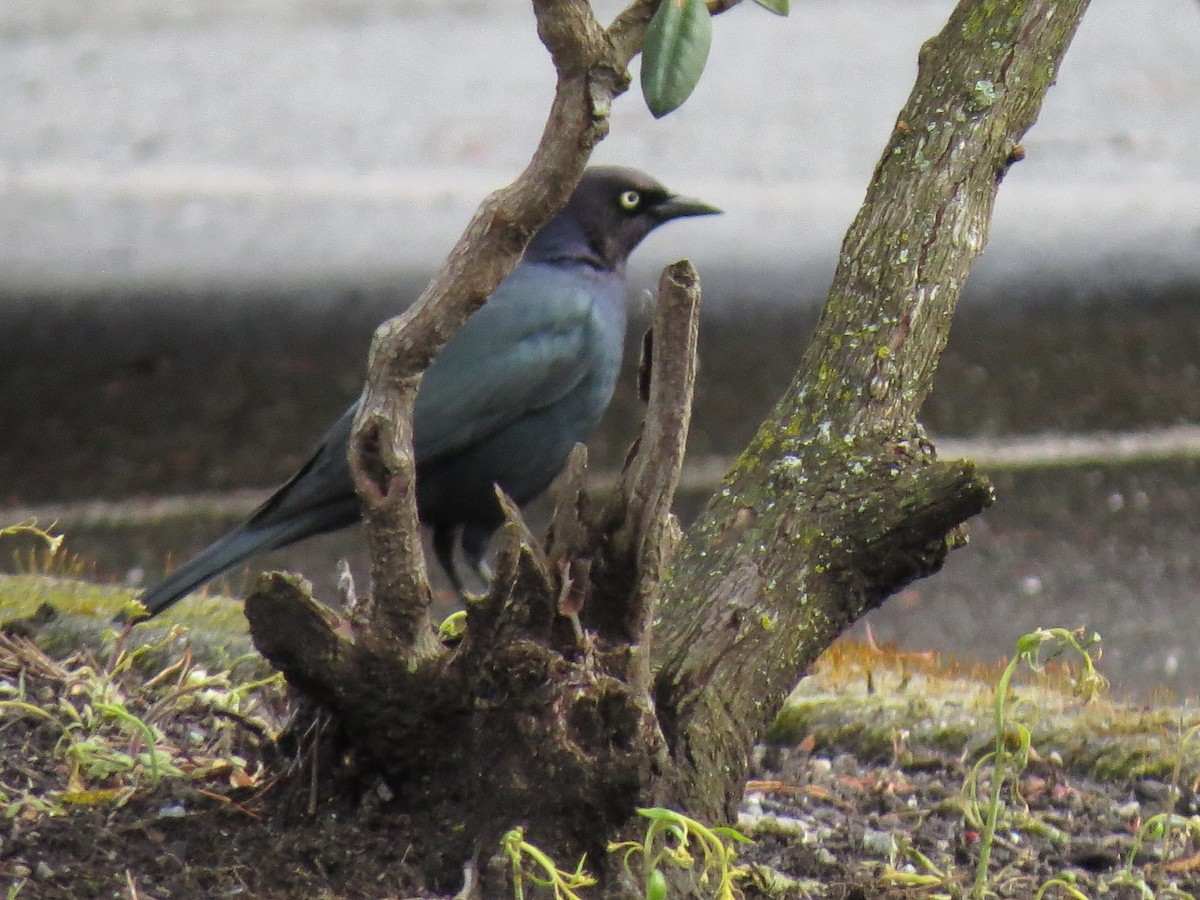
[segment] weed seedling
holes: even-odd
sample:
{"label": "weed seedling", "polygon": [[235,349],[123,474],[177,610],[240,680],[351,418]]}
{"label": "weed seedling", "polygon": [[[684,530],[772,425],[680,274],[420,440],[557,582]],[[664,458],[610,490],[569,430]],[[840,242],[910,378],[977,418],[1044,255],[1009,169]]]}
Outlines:
{"label": "weed seedling", "polygon": [[[961,896],[952,876],[941,870],[934,862],[912,845],[910,840],[902,840],[897,843],[880,879],[881,883],[889,887],[896,887],[923,892],[920,896],[933,900],[950,900],[954,897]],[[903,860],[906,868],[902,869],[896,865]]]}
{"label": "weed seedling", "polygon": [[[990,858],[1002,805],[1002,791],[1006,782],[1011,782],[1014,794],[1018,794],[1018,778],[1028,763],[1031,744],[1030,729],[1012,717],[1010,689],[1013,676],[1023,662],[1033,672],[1043,672],[1046,661],[1065,652],[1076,654],[1082,661],[1082,670],[1075,680],[1075,693],[1086,701],[1095,698],[1104,688],[1107,682],[1095,669],[1100,636],[1061,628],[1037,629],[1019,638],[1014,656],[1002,673],[996,688],[993,710],[995,733],[994,747],[974,765],[964,785],[966,815],[971,824],[980,830],[980,854],[970,894],[971,900],[981,900],[987,894]],[[978,800],[978,783],[984,768],[991,765],[990,789],[987,804],[981,811]]]}
{"label": "weed seedling", "polygon": [[[1164,812],[1151,816],[1137,829],[1125,866],[1111,884],[1131,887],[1138,891],[1140,896],[1149,900],[1159,898],[1174,897],[1183,900],[1194,900],[1193,895],[1182,890],[1168,882],[1166,875],[1166,862],[1173,849],[1173,844],[1187,839],[1194,840],[1200,836],[1200,816],[1187,817],[1171,812]],[[1158,872],[1157,891],[1151,887],[1142,874],[1135,869],[1135,861],[1147,841],[1162,841],[1161,866]]]}
{"label": "weed seedling", "polygon": [[512,872],[513,891],[515,900],[525,900],[524,884],[526,880],[534,884],[552,889],[555,900],[583,900],[577,891],[595,884],[596,879],[584,870],[586,858],[582,856],[574,872],[563,871],[546,853],[524,839],[524,829],[514,827],[501,838],[501,848],[510,861]]}
{"label": "weed seedling", "polygon": [[749,873],[734,865],[735,853],[732,843],[750,843],[749,839],[733,828],[707,826],[678,812],[662,808],[641,808],[636,811],[650,821],[642,843],[630,841],[609,844],[609,852],[625,850],[623,862],[626,872],[636,878],[630,867],[631,857],[640,853],[642,857],[641,877],[647,900],[663,900],[667,895],[667,880],[662,868],[665,864],[681,869],[696,869],[698,864],[690,848],[694,843],[699,847],[701,859],[697,877],[702,887],[715,881],[712,896],[715,900],[732,900],[741,895],[734,882]]}
{"label": "weed seedling", "polygon": [[[1073,900],[1090,900],[1090,898],[1076,887],[1076,879],[1071,873],[1066,872],[1043,882],[1035,896],[1035,900],[1044,900],[1048,897],[1060,895],[1065,896]],[[1057,894],[1051,895],[1050,890],[1055,890]]]}

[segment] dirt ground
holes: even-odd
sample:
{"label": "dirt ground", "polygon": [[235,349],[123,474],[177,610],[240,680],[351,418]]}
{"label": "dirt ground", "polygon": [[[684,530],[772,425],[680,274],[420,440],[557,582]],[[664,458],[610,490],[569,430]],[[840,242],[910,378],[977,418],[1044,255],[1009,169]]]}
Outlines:
{"label": "dirt ground", "polygon": [[[177,636],[146,652],[117,645],[102,655],[83,650],[57,658],[20,639],[0,638],[0,786],[5,812],[0,840],[0,882],[9,886],[9,897],[82,900],[86,898],[386,898],[450,896],[458,886],[425,885],[407,821],[391,809],[387,789],[369,787],[356,806],[284,811],[273,798],[271,773],[285,763],[271,738],[288,714],[282,687],[253,664],[238,676],[199,665]],[[738,826],[754,840],[738,852],[749,873],[738,883],[746,897],[850,898],[966,896],[980,852],[981,834],[962,793],[972,766],[989,745],[978,702],[962,693],[960,673],[931,675],[928,665],[871,648],[835,653],[800,687],[767,745],[758,748]],[[1164,720],[1102,702],[1076,724],[1085,737],[1074,749],[1065,729],[1044,727],[1061,716],[1085,716],[1062,692],[1035,701],[1044,719],[1015,797],[1006,793],[987,881],[994,896],[1018,898],[1185,896],[1200,889],[1200,845],[1195,841],[1195,767],[1186,755],[1160,759],[1144,744],[1130,744],[1125,756],[1087,750]],[[1158,812],[1178,813],[1172,838],[1146,833],[1135,851],[1135,833]],[[985,698],[986,680],[967,690]]]}

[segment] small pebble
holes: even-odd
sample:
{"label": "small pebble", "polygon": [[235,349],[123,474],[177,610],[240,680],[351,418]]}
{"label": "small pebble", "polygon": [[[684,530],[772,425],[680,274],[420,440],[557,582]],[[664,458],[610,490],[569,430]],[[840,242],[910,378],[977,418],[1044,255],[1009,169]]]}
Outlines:
{"label": "small pebble", "polygon": [[863,767],[853,755],[847,754],[839,754],[833,761],[831,765],[833,772],[840,775],[846,775],[857,774],[861,772]]}
{"label": "small pebble", "polygon": [[834,866],[838,864],[837,857],[831,851],[824,847],[818,847],[814,854],[818,863],[823,866]]}
{"label": "small pebble", "polygon": [[751,768],[757,771],[761,771],[764,763],[764,759],[766,755],[767,749],[764,744],[756,744],[751,752],[750,759],[750,764]]}
{"label": "small pebble", "polygon": [[863,832],[862,843],[864,850],[874,855],[882,857],[890,857],[895,849],[894,834],[890,831],[867,829]]}
{"label": "small pebble", "polygon": [[1166,800],[1172,790],[1170,786],[1163,782],[1153,779],[1145,779],[1136,783],[1134,787],[1135,793],[1144,801],[1160,802]]}
{"label": "small pebble", "polygon": [[1115,807],[1113,811],[1118,819],[1130,821],[1140,817],[1141,804],[1136,800],[1132,800],[1127,803]]}

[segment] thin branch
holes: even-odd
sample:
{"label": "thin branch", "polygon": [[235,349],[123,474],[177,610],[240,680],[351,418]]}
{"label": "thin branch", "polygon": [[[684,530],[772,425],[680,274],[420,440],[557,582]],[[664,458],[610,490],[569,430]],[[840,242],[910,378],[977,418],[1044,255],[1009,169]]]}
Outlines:
{"label": "thin branch", "polygon": [[669,564],[673,520],[670,512],[683,464],[696,372],[701,280],[692,264],[684,259],[665,268],[660,279],[651,353],[650,386],[646,419],[633,460],[625,469],[604,515],[605,527],[614,530],[605,536],[599,553],[602,563],[595,575],[593,593],[605,602],[585,608],[585,621],[603,635],[634,643],[643,643],[648,637],[649,624],[665,566]]}
{"label": "thin branch", "polygon": [[[618,57],[626,64],[641,51],[642,42],[646,28],[663,0],[635,0],[625,10],[616,17],[607,30]],[[708,0],[707,4],[710,15],[716,16],[729,10],[740,4],[743,0]]]}
{"label": "thin branch", "polygon": [[595,18],[587,0],[533,0],[539,35],[550,52],[558,74],[555,98],[541,140],[530,163],[512,185],[493,194],[482,205],[433,282],[407,312],[381,325],[372,344],[368,378],[357,416],[349,456],[356,487],[363,502],[372,559],[373,593],[364,615],[396,644],[396,651],[415,658],[437,651],[426,612],[432,597],[419,538],[411,416],[422,371],[473,311],[481,306],[519,259],[531,237],[565,203],[581,176],[593,146],[606,135],[611,101],[628,87],[627,61],[639,50],[645,26],[639,14],[658,5],[638,0],[619,19],[620,52]]}
{"label": "thin branch", "polygon": [[478,649],[476,665],[507,651],[506,645],[525,636],[545,644],[556,625],[555,602],[557,594],[549,562],[539,543],[526,525],[519,509],[513,501],[497,489],[497,496],[505,517],[505,522],[498,535],[495,569],[487,595],[473,605],[470,614],[467,644]]}
{"label": "thin branch", "polygon": [[[1031,3],[959,4],[943,31],[923,45],[919,61],[921,79],[899,115],[859,213],[845,237],[830,298],[798,378],[784,401],[799,412],[792,425],[807,430],[833,408],[843,430],[907,428],[927,397],[958,299],[972,266],[986,244],[996,195],[1003,177],[1024,152],[1018,142],[1035,121],[1073,27],[1064,34],[1064,22],[1077,23],[1090,0],[1039,0]],[[910,340],[930,334],[935,340]],[[931,82],[943,89],[925,89]]]}

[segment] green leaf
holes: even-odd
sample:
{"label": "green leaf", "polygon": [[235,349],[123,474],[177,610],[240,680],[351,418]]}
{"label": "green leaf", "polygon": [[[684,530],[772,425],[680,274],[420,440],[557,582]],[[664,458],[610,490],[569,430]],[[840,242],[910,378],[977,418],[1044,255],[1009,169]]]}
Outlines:
{"label": "green leaf", "polygon": [[755,0],[759,5],[773,13],[782,16],[787,16],[790,11],[790,0]]}
{"label": "green leaf", "polygon": [[704,0],[663,0],[645,34],[641,75],[642,91],[648,107],[656,118],[660,118],[679,107],[693,91],[704,69],[711,44],[712,29],[711,18]]}
{"label": "green leaf", "polygon": [[646,889],[646,900],[665,900],[668,895],[668,885],[664,874],[660,869],[656,868],[651,872]]}

